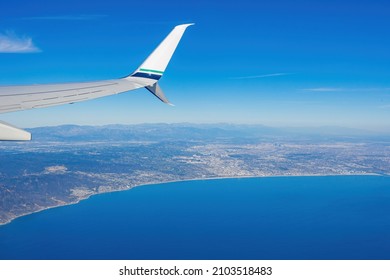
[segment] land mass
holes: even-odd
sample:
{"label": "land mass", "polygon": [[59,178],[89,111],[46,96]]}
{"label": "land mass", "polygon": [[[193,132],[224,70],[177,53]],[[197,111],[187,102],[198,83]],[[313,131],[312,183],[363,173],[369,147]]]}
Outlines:
{"label": "land mass", "polygon": [[22,143],[2,143],[0,150],[0,224],[6,224],[18,217],[49,208],[76,203],[93,195],[101,193],[125,190],[141,185],[174,181],[197,179],[229,177],[297,176],[320,175],[348,175],[367,174],[390,175],[390,136],[385,134],[375,134],[362,131],[331,128],[315,129],[284,129],[259,126],[242,125],[146,124],[144,125],[68,126],[48,127],[31,129],[36,140]]}

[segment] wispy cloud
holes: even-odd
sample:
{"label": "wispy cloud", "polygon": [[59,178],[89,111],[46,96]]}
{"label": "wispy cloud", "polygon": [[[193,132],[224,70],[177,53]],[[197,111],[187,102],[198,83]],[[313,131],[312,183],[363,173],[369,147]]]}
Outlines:
{"label": "wispy cloud", "polygon": [[360,92],[382,92],[389,91],[390,89],[390,88],[348,88],[330,87],[320,87],[316,88],[311,88],[301,89],[305,91],[316,92]]}
{"label": "wispy cloud", "polygon": [[319,87],[321,88],[314,88],[304,89],[305,91],[318,92],[336,92],[344,90],[341,88],[324,87]]}
{"label": "wispy cloud", "polygon": [[107,17],[107,15],[97,14],[84,14],[80,15],[63,15],[51,16],[47,16],[27,17],[21,19],[23,20],[48,20],[67,21],[83,21],[98,20]]}
{"label": "wispy cloud", "polygon": [[25,36],[19,36],[14,33],[15,32],[8,31],[4,33],[0,33],[0,53],[29,53],[40,52],[41,50],[33,44],[32,38]]}
{"label": "wispy cloud", "polygon": [[249,76],[235,77],[231,77],[231,79],[258,79],[263,78],[274,77],[281,76],[292,75],[292,73],[274,73],[270,74],[257,75]]}
{"label": "wispy cloud", "polygon": [[382,105],[378,107],[381,109],[387,109],[385,110],[390,109],[390,104],[385,104],[387,105]]}

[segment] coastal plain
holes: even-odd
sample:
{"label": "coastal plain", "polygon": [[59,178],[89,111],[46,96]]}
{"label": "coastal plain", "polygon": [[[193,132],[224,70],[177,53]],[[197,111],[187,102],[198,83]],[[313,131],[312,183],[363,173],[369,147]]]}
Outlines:
{"label": "coastal plain", "polygon": [[143,125],[77,126],[48,127],[31,129],[36,140],[29,142],[4,143],[0,148],[0,224],[6,224],[18,217],[47,209],[76,203],[93,195],[102,193],[126,190],[137,186],[175,181],[232,177],[305,176],[342,175],[379,175],[386,176],[390,174],[390,137],[383,134],[374,134],[351,130],[340,130],[333,128],[314,130],[272,128],[261,126],[176,124],[147,124]]}

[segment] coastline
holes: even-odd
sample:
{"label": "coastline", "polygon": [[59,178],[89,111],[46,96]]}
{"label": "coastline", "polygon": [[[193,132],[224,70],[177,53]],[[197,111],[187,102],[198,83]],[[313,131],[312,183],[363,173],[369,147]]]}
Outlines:
{"label": "coastline", "polygon": [[109,193],[113,193],[117,192],[128,191],[134,188],[139,187],[147,186],[180,182],[201,181],[231,179],[239,179],[262,178],[267,178],[303,177],[321,177],[344,176],[390,176],[386,174],[370,173],[357,173],[355,174],[313,174],[291,175],[271,175],[257,176],[253,175],[247,176],[234,176],[212,177],[196,178],[165,181],[159,182],[154,182],[138,185],[128,187],[130,188],[114,190],[92,194],[81,198],[73,202],[69,203],[56,205],[43,208],[35,211],[22,214],[11,219],[10,220],[0,224],[0,228],[7,225],[20,218],[55,208],[69,206],[77,204],[82,201],[88,199],[93,196],[101,195]]}

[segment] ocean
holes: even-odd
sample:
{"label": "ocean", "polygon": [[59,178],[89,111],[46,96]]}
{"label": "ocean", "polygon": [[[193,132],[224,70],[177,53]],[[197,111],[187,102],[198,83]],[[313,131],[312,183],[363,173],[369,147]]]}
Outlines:
{"label": "ocean", "polygon": [[7,225],[0,227],[0,259],[195,259],[355,259],[390,259],[390,176],[316,176],[312,177],[274,177],[188,181],[142,186],[127,191],[111,193],[94,196],[75,205],[51,209],[19,218]]}

